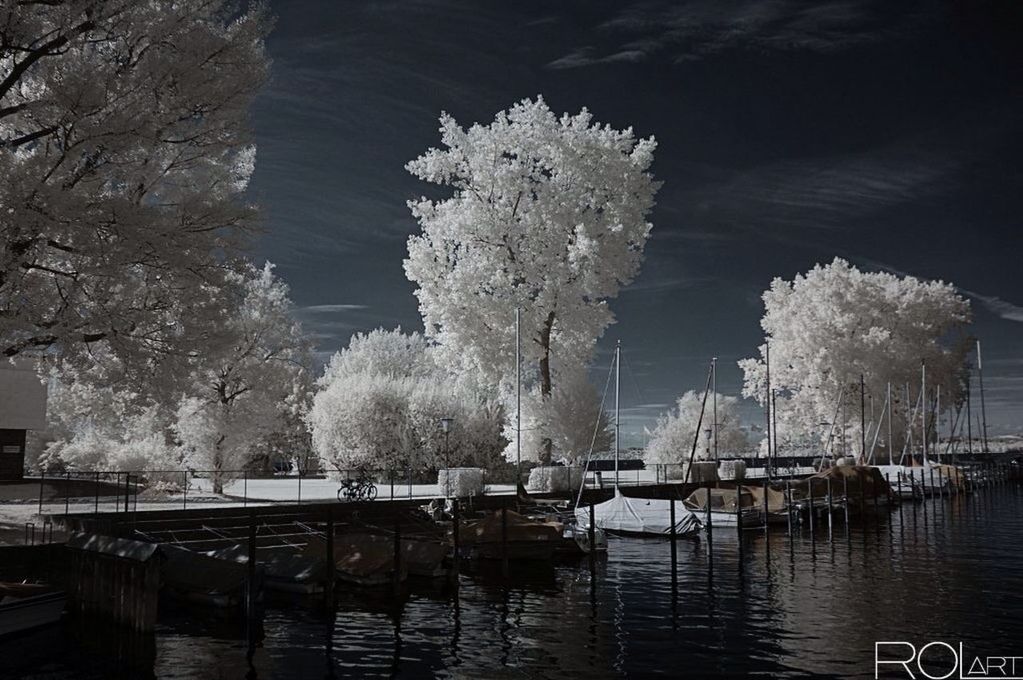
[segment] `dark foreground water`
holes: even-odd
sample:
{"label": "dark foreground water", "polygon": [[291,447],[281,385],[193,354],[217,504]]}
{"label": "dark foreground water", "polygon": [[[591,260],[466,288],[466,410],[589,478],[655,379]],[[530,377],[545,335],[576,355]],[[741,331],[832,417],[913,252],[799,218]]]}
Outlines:
{"label": "dark foreground water", "polygon": [[[971,657],[1023,655],[1023,487],[1008,483],[955,499],[934,499],[852,524],[848,538],[838,515],[830,543],[825,522],[811,542],[807,526],[790,542],[783,527],[766,541],[761,532],[746,532],[741,547],[733,531],[716,530],[711,570],[707,540],[679,542],[677,587],[673,589],[668,542],[612,539],[607,560],[598,564],[594,582],[587,563],[518,573],[506,581],[499,572],[463,574],[457,599],[445,588],[413,590],[399,599],[343,593],[335,617],[312,605],[268,606],[260,630],[248,631],[242,624],[164,608],[156,637],[130,638],[96,627],[65,626],[0,643],[0,677],[65,678],[153,677],[166,678],[340,678],[344,677],[577,678],[668,676],[874,677],[875,641],[947,642]],[[946,648],[931,646],[924,669],[937,678],[952,670],[955,660]],[[899,669],[886,677],[910,677]],[[1015,674],[1023,676],[1023,658]]]}

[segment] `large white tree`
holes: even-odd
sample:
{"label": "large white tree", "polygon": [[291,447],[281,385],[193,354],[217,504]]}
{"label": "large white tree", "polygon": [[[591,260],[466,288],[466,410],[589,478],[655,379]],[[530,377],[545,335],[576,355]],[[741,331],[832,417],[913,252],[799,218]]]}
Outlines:
{"label": "large white tree", "polygon": [[[926,364],[928,394],[924,402],[931,409],[939,385],[944,405],[958,403],[963,397],[967,347],[964,327],[970,320],[970,305],[951,284],[882,272],[864,272],[838,257],[830,265],[818,266],[788,282],[777,277],[763,296],[766,311],[761,323],[770,347],[770,387],[778,392],[776,415],[780,432],[795,440],[812,436],[825,445],[832,430],[849,453],[859,453],[861,437],[860,419],[860,380],[863,376],[866,397],[874,407],[873,430],[877,430],[889,382],[892,386],[894,406],[894,449],[897,454],[904,442],[907,420],[920,396],[921,362]],[[743,395],[765,404],[767,397],[766,345],[760,345],[760,357],[739,361],[745,376]],[[880,449],[887,449],[887,422],[880,430]],[[875,435],[867,422],[868,447]]]}
{"label": "large white tree", "polygon": [[222,492],[223,485],[251,463],[259,446],[275,433],[292,424],[299,424],[311,388],[309,344],[294,316],[286,285],[274,275],[272,266],[268,263],[262,268],[249,267],[244,273],[229,275],[227,286],[219,291],[212,306],[219,311],[220,325],[210,327],[204,338],[206,348],[195,356],[189,378],[190,388],[178,405],[174,428],[184,450],[186,463],[194,469],[206,471],[212,476],[215,493]]}
{"label": "large white tree", "polygon": [[0,244],[0,353],[8,356],[43,349],[62,354],[102,340],[130,366],[141,356],[169,351],[183,336],[179,323],[208,290],[216,288],[254,214],[241,197],[255,160],[246,119],[249,105],[268,70],[262,42],[269,24],[264,8],[254,3],[241,10],[230,0],[116,0],[27,2],[3,0],[0,11]]}
{"label": "large white tree", "polygon": [[[590,360],[595,341],[614,320],[607,301],[636,275],[651,226],[647,219],[658,187],[649,170],[656,145],[653,138],[638,140],[631,129],[619,130],[595,122],[586,109],[575,115],[556,116],[542,99],[525,100],[498,114],[492,123],[463,129],[449,114],[440,116],[441,149],[431,149],[406,167],[421,180],[451,188],[451,196],[437,200],[422,198],[408,203],[423,232],[409,238],[405,272],[415,284],[427,335],[447,351],[451,361],[463,362],[491,382],[506,381],[514,374],[514,309],[520,308],[525,373],[534,377],[543,401],[550,398],[558,381],[557,371],[576,372]],[[553,432],[542,436],[541,460],[550,460]]]}
{"label": "large white tree", "polygon": [[[522,394],[522,438],[521,453],[526,460],[532,460],[544,449],[546,438],[551,440],[552,457],[581,465],[591,450],[598,453],[606,451],[610,448],[612,440],[611,422],[605,410],[601,409],[601,398],[583,369],[564,373],[558,387],[548,399],[544,399],[537,384]],[[505,455],[508,460],[514,461],[519,449],[516,445],[517,429],[513,411],[504,427],[504,435],[509,441]],[[505,403],[514,404],[514,394],[506,394]]]}
{"label": "large white tree", "polygon": [[[347,347],[333,356],[318,383],[319,388],[307,417],[315,450],[328,469],[356,469],[391,470],[407,468],[430,469],[459,464],[490,465],[498,456],[506,443],[501,436],[502,410],[494,392],[478,385],[471,375],[455,376],[438,361],[436,350],[419,333],[405,334],[399,329],[392,331],[376,330],[367,334],[355,334]],[[440,427],[441,418],[453,418],[452,430],[445,438]]]}
{"label": "large white tree", "polygon": [[[645,461],[660,464],[680,464],[690,459],[695,437],[697,442],[695,458],[699,460],[713,458],[713,434],[715,419],[717,424],[717,453],[720,458],[746,454],[750,450],[747,432],[742,428],[738,397],[716,394],[717,409],[715,418],[712,405],[715,395],[708,395],[705,408],[703,392],[687,391],[678,400],[674,409],[660,416],[652,432],[645,453]],[[704,434],[709,431],[709,440]],[[701,409],[703,414],[701,423]],[[697,432],[698,425],[701,431]]]}

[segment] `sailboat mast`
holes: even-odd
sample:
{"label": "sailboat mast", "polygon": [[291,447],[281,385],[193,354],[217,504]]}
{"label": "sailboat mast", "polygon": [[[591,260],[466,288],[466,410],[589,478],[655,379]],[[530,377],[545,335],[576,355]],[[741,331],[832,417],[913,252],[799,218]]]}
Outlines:
{"label": "sailboat mast", "polygon": [[516,335],[515,350],[516,392],[516,465],[518,478],[518,482],[521,482],[521,354],[520,331],[520,308],[516,307],[515,314],[515,331]]}
{"label": "sailboat mast", "polygon": [[981,348],[980,341],[977,340],[976,345],[977,353],[978,373],[981,401],[981,410],[982,426],[981,431],[983,450],[986,454],[989,450],[986,417],[985,396],[983,378]]}
{"label": "sailboat mast", "polygon": [[922,438],[921,442],[922,448],[922,462],[926,467],[927,461],[927,436],[926,417],[927,413],[926,368],[925,360],[921,360],[921,432]]}
{"label": "sailboat mast", "polygon": [[972,415],[971,402],[972,380],[972,370],[968,376],[968,380],[966,392],[966,415],[968,435],[967,452],[971,457],[973,453],[972,430]]}
{"label": "sailboat mast", "polygon": [[771,388],[770,373],[770,344],[765,342],[766,389],[766,399],[765,403],[766,409],[767,433],[767,475],[770,480],[771,475],[772,461],[774,451],[772,447],[772,429],[773,393]]}
{"label": "sailboat mast", "polygon": [[864,376],[861,372],[860,379],[861,415],[861,460],[860,464],[866,464],[866,433],[865,410],[865,383]]}
{"label": "sailboat mast", "polygon": [[714,461],[718,460],[718,431],[717,408],[716,367],[717,357],[712,357],[712,398],[713,420],[713,445]]}
{"label": "sailboat mast", "polygon": [[614,478],[616,492],[619,485],[619,462],[620,440],[620,379],[621,357],[621,344],[619,339],[616,346],[615,361],[615,432],[614,436],[615,444],[614,460],[615,474]]}
{"label": "sailboat mast", "polygon": [[886,393],[887,391],[886,399],[888,407],[888,424],[888,443],[887,447],[889,455],[889,465],[893,464],[893,425],[892,421],[893,409],[892,398],[891,381],[887,382]]}

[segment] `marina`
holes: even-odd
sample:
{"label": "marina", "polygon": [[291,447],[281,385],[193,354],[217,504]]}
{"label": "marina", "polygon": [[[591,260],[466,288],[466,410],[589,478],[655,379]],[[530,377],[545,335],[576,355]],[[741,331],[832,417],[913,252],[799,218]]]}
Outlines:
{"label": "marina", "polygon": [[[31,669],[42,669],[51,677],[77,679],[108,677],[220,678],[204,661],[214,656],[248,669],[252,677],[306,678],[357,673],[362,677],[486,675],[499,668],[551,677],[634,675],[684,661],[695,672],[735,674],[768,673],[776,677],[874,677],[869,653],[875,639],[926,638],[959,639],[988,650],[1012,648],[1021,633],[1019,619],[1011,615],[1023,591],[1017,536],[1023,529],[1023,487],[989,467],[991,481],[959,495],[930,498],[846,520],[842,511],[814,528],[806,521],[764,532],[723,530],[697,540],[657,540],[610,537],[607,554],[594,562],[515,562],[509,573],[464,564],[457,582],[405,582],[397,592],[339,586],[333,616],[320,600],[265,600],[254,623],[245,617],[210,617],[184,605],[162,605],[156,629],[142,638],[120,635],[100,642],[74,619],[0,645],[6,673],[32,678]],[[1004,621],[995,632],[976,630],[980,611]],[[46,658],[46,650],[55,643],[70,651],[62,660]],[[873,599],[883,598],[887,606],[878,609]],[[10,644],[18,645],[19,655],[9,654]]]}

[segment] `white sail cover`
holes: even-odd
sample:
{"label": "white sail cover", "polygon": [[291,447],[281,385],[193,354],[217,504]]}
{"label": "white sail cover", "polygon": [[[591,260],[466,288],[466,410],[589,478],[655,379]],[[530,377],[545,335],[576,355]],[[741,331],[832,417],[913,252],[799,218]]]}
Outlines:
{"label": "white sail cover", "polygon": [[[677,535],[681,536],[697,534],[702,526],[698,518],[679,501],[664,499],[633,498],[624,496],[616,489],[614,498],[594,506],[594,518],[596,527],[611,532],[637,535],[666,536],[670,535],[670,520],[671,504],[675,503],[675,523]],[[583,528],[589,528],[589,506],[580,506],[575,511],[578,525]]]}

